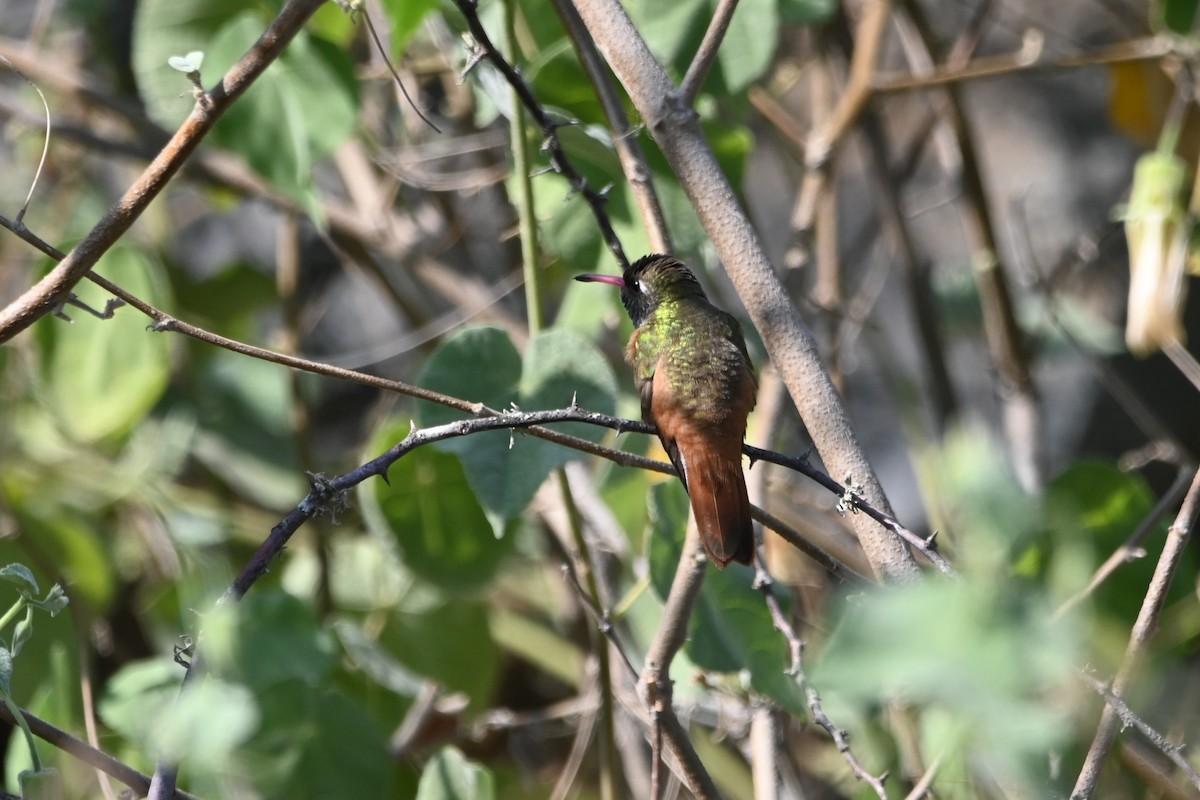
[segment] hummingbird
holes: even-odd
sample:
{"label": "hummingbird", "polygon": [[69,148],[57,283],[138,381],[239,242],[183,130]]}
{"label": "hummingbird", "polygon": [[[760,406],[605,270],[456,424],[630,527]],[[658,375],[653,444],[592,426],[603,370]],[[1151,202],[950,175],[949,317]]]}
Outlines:
{"label": "hummingbird", "polygon": [[658,436],[687,491],[703,546],[709,558],[723,569],[731,560],[749,564],[754,554],[754,537],[748,496],[741,461],[747,418],[755,403],[757,385],[739,322],[730,314],[712,305],[688,265],[670,256],[652,253],[631,264],[620,277],[600,274],[577,275],[576,281],[609,283],[621,288],[621,300],[635,327],[624,356],[632,368],[641,399],[642,419],[656,427]]}

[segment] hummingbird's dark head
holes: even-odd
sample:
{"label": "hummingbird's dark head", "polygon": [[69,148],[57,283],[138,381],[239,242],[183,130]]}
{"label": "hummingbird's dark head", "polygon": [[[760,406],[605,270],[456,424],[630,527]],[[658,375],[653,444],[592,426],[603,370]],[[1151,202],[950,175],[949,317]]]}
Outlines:
{"label": "hummingbird's dark head", "polygon": [[576,275],[576,280],[587,282],[603,282],[621,287],[621,300],[635,327],[640,326],[664,300],[678,299],[689,296],[704,297],[704,292],[691,270],[682,262],[670,256],[659,254],[651,254],[640,258],[629,267],[621,277],[594,274]]}

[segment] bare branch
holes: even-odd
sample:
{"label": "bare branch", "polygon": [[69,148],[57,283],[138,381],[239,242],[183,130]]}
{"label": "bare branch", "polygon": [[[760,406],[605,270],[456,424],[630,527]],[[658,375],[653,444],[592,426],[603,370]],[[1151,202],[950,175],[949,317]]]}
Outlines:
{"label": "bare branch", "polygon": [[0,312],[0,343],[5,342],[54,309],[103,254],[118,240],[164,188],[224,112],[279,55],[307,20],[322,4],[324,0],[290,0],[246,54],[205,97],[207,102],[197,102],[191,113],[162,151],[115,205],[56,268],[23,295]]}
{"label": "bare branch", "polygon": [[679,91],[682,101],[689,106],[693,106],[701,88],[717,56],[720,47],[738,4],[737,0],[720,0],[699,47],[680,85]]}

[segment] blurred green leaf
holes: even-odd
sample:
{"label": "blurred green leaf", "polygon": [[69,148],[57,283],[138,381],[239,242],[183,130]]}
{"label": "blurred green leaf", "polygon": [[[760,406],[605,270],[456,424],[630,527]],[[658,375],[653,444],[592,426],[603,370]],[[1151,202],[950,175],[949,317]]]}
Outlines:
{"label": "blurred green leaf", "polygon": [[[773,60],[779,37],[779,16],[777,6],[778,0],[741,0],[733,16],[717,54],[717,66],[723,79],[725,93],[736,94],[741,92],[765,73]],[[717,2],[710,5],[715,14]]]}
{"label": "blurred green leaf", "polygon": [[[449,339],[433,354],[419,383],[429,389],[483,403],[501,411],[515,404],[524,411],[567,407],[575,396],[582,408],[608,413],[614,408],[615,379],[607,362],[590,341],[571,331],[549,330],[532,340],[523,364],[505,333],[497,328],[484,327],[463,330]],[[498,533],[506,521],[523,511],[552,470],[583,454],[517,432],[497,431],[450,439],[435,446],[459,455],[471,486]],[[434,426],[462,418],[462,412],[424,402],[419,408],[423,425]],[[605,432],[592,426],[569,426],[563,427],[596,442]]]}
{"label": "blurred green leaf", "polygon": [[467,695],[474,710],[485,708],[492,698],[500,672],[499,652],[489,632],[487,608],[483,602],[451,600],[443,604],[415,613],[398,610],[391,614],[378,640],[379,646],[405,667],[440,684],[452,691],[461,691]]}
{"label": "blurred green leaf", "polygon": [[423,770],[417,794],[417,800],[492,800],[495,796],[493,779],[490,771],[478,764],[469,760],[456,748],[447,745],[432,757]]}
{"label": "blurred green leaf", "polygon": [[807,667],[811,681],[827,700],[827,710],[847,702],[860,709],[878,704],[883,696],[899,704],[941,709],[953,723],[940,729],[958,732],[947,744],[975,754],[1010,774],[1031,776],[1048,751],[1060,746],[1069,729],[1065,706],[1045,702],[1068,687],[1079,652],[1079,631],[1069,623],[1055,624],[1039,592],[1007,583],[1003,573],[971,573],[963,581],[945,582],[938,579],[844,598],[841,616],[821,658]]}
{"label": "blurred green leaf", "polygon": [[[123,434],[143,419],[163,393],[169,380],[172,337],[148,330],[146,318],[129,308],[119,309],[112,318],[104,320],[68,307],[73,324],[56,323],[39,326],[38,335],[44,349],[44,370],[50,404],[63,429],[76,440],[91,442]],[[97,271],[114,276],[127,291],[160,308],[170,305],[165,296],[161,265],[137,248],[117,244],[101,259]],[[92,284],[84,281],[74,289],[79,299],[100,310],[111,296]]]}
{"label": "blurred green leaf", "polygon": [[1171,32],[1185,36],[1193,33],[1198,4],[1198,0],[1156,0],[1152,3],[1151,20],[1151,26],[1157,30],[1165,29]]}
{"label": "blurred green leaf", "polygon": [[[806,714],[804,699],[797,684],[786,672],[789,667],[786,639],[774,628],[763,596],[752,587],[753,570],[737,563],[723,570],[709,569],[689,624],[689,636],[684,651],[698,668],[718,672],[748,671],[753,691],[771,698],[793,714]],[[681,555],[689,513],[687,496],[678,480],[656,485],[651,492],[653,530],[649,543],[651,580],[657,594],[665,602]]]}
{"label": "blurred green leaf", "polygon": [[297,461],[296,446],[291,424],[292,394],[286,371],[279,366],[220,350],[202,364],[195,380],[195,391],[180,400],[194,405],[194,414],[201,425],[192,446],[192,455],[242,495],[269,508],[289,510],[307,489]]}
{"label": "blurred green leaf", "polygon": [[257,692],[281,681],[296,679],[309,686],[319,686],[329,673],[333,659],[332,643],[327,633],[319,629],[312,608],[286,592],[278,590],[261,590],[248,595],[236,604],[222,604],[205,616],[204,624],[204,656],[218,674],[245,684]]}
{"label": "blurred green leaf", "polygon": [[[1148,516],[1155,503],[1154,493],[1140,474],[1122,470],[1114,464],[1098,461],[1082,461],[1071,465],[1047,487],[1045,502],[1047,527],[1051,534],[1043,544],[1056,552],[1085,550],[1090,557],[1085,572],[1094,568],[1100,557],[1117,550]],[[1144,596],[1155,568],[1156,557],[1134,558],[1124,564],[1091,594],[1092,600],[1107,618],[1123,621],[1124,628],[1133,623],[1139,607],[1129,599]],[[1161,548],[1169,523],[1169,519],[1160,521],[1142,542],[1152,554]],[[1168,590],[1167,604],[1186,598],[1194,589],[1194,584],[1176,580]],[[1179,574],[1190,575],[1196,571],[1196,555],[1190,549],[1184,554]],[[1088,576],[1082,575],[1079,580],[1086,582]],[[1081,585],[1078,580],[1072,589]]]}
{"label": "blurred green leaf", "polygon": [[[720,94],[735,94],[763,76],[773,59],[779,38],[779,0],[751,0],[739,4],[720,47],[707,85],[718,87]],[[676,80],[682,79],[716,10],[717,0],[632,0],[624,5],[647,44]]]}
{"label": "blurred green leaf", "polygon": [[108,683],[97,707],[105,724],[134,743],[152,758],[162,755],[172,758],[184,758],[191,767],[209,770],[223,768],[232,755],[257,727],[259,716],[254,696],[244,687],[210,676],[194,683],[181,693],[179,687],[182,671],[179,665],[168,659],[155,659],[127,664]]}
{"label": "blurred green leaf", "polygon": [[15,514],[23,530],[35,538],[47,556],[53,559],[59,573],[80,599],[96,611],[105,611],[115,594],[117,581],[111,556],[100,534],[86,524],[86,517],[56,503],[46,503],[45,492],[13,502]]}
{"label": "blurred green leaf", "polygon": [[31,571],[24,564],[12,563],[0,568],[0,579],[17,587],[18,591],[29,596],[36,596],[40,591],[36,579]]}
{"label": "blurred green leaf", "polygon": [[379,798],[392,796],[390,758],[387,751],[385,734],[357,701],[340,690],[312,687],[299,680],[281,682],[257,695],[263,717],[259,733],[238,754],[237,765],[253,782],[264,797],[288,798],[292,800],[326,800],[330,798]]}
{"label": "blurred green leaf", "polygon": [[343,646],[346,655],[354,665],[368,675],[376,684],[405,697],[414,697],[420,690],[424,681],[397,661],[379,645],[375,639],[368,637],[356,623],[348,619],[340,619],[334,623],[333,628]]}
{"label": "blurred green leaf", "polygon": [[[400,58],[404,53],[406,46],[420,29],[428,14],[440,7],[438,0],[384,0],[383,7],[388,17],[391,33],[391,58],[395,60]],[[407,87],[410,95],[417,96],[412,87]]]}
{"label": "blurred green leaf", "polygon": [[[404,563],[418,575],[440,587],[453,590],[470,590],[488,583],[513,547],[512,537],[496,537],[458,459],[428,446],[411,451],[389,469],[389,481],[371,480],[360,485],[359,494],[369,525],[394,540]],[[368,448],[371,455],[384,451],[408,435],[407,425],[393,422],[373,439]]]}
{"label": "blurred green leaf", "polygon": [[[269,5],[259,2],[240,0],[145,0],[137,4],[133,28],[132,65],[143,101],[150,117],[168,130],[173,130],[185,119],[193,104],[187,79],[168,66],[168,59],[179,52],[205,51],[221,25],[249,6],[265,12]],[[230,64],[214,61],[210,54],[207,59],[208,67],[201,79],[209,87]]]}

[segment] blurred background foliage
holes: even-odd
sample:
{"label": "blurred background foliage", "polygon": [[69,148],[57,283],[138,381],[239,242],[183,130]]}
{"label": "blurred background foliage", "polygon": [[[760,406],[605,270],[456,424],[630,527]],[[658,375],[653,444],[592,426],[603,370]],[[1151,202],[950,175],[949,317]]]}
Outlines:
{"label": "blurred background foliage", "polygon": [[[23,562],[70,594],[68,612],[40,623],[14,668],[12,694],[34,713],[81,736],[94,713],[100,747],[147,773],[161,754],[184,756],[183,787],[205,797],[600,797],[599,693],[613,693],[622,792],[645,793],[649,756],[637,698],[598,681],[595,624],[561,574],[585,536],[604,604],[633,663],[640,667],[679,557],[688,506],[680,484],[516,433],[492,432],[416,450],[353,493],[348,510],[310,523],[242,602],[213,611],[215,601],[279,519],[306,495],[306,472],[341,473],[384,451],[411,430],[463,418],[460,412],[278,367],[163,332],[127,307],[105,321],[71,307],[0,350],[0,563]],[[709,141],[821,343],[901,521],[938,539],[963,576],[889,591],[835,580],[768,532],[765,552],[785,608],[805,640],[808,674],[865,765],[901,797],[932,761],[937,797],[1050,797],[1068,792],[1095,726],[1100,702],[1072,673],[1085,664],[1103,678],[1116,669],[1172,512],[1148,527],[1146,552],[1065,612],[1062,606],[1146,519],[1181,469],[1200,455],[1195,390],[1161,354],[1135,361],[1120,343],[1127,259],[1112,212],[1126,198],[1136,157],[1155,146],[1173,90],[1163,59],[1011,74],[960,86],[1023,327],[1044,417],[1044,482],[1018,480],[984,332],[958,174],[933,93],[888,93],[871,107],[883,139],[854,135],[834,160],[836,193],[821,210],[814,240],[794,228],[792,207],[804,170],[795,135],[822,120],[847,70],[847,35],[861,9],[824,0],[743,0],[696,106]],[[464,21],[449,2],[388,0],[365,5],[409,91],[443,132],[426,127],[405,103],[362,24],[330,2],[208,138],[195,160],[96,270],[167,313],[233,338],[413,383],[498,409],[581,407],[636,418],[639,404],[620,354],[630,330],[615,293],[571,282],[574,273],[615,269],[586,204],[553,174],[533,179],[545,329],[531,334],[521,283],[507,85],[484,63],[462,82]],[[191,108],[190,86],[167,58],[200,50],[208,86],[240,56],[281,6],[271,0],[5,0],[0,3],[0,50],[46,93],[56,125],[27,225],[64,251],[87,232]],[[729,797],[752,797],[750,729],[765,708],[774,725],[780,797],[868,797],[828,738],[808,722],[805,697],[748,568],[710,573],[671,677],[701,757]],[[1046,62],[1171,30],[1189,35],[1195,2],[982,3],[936,0],[897,5],[899,15],[924,8],[940,42],[973,36],[979,57],[1013,54],[1029,30],[1041,32]],[[559,131],[570,158],[596,188],[610,185],[608,212],[631,257],[650,249],[597,97],[549,3],[517,0],[514,59],[551,115],[578,123]],[[1179,742],[1199,736],[1195,563],[1183,565],[1130,704]],[[870,573],[831,497],[786,470],[757,463],[749,474],[763,505],[862,574]],[[43,138],[38,97],[12,72],[0,71],[0,212],[14,216],[34,175]],[[954,385],[957,412],[938,419],[885,205],[891,202],[933,292],[932,321]],[[683,76],[717,3],[713,0],[629,0],[626,10],[675,81]],[[719,305],[741,312],[683,192],[644,129],[637,130],[679,254],[694,264]],[[809,446],[748,327],[763,387],[750,439],[795,454]],[[1146,745],[1127,735],[1105,773],[1104,797],[1147,797]],[[15,236],[0,236],[0,298],[12,299],[50,266]],[[201,629],[214,677],[180,704],[173,647]],[[911,72],[911,22],[890,32],[879,65],[885,76]],[[100,796],[94,771],[44,747],[74,797]],[[648,437],[573,425],[571,433],[662,458]],[[831,252],[841,268],[842,295],[814,295],[815,274]],[[4,772],[10,791],[29,754],[10,735]],[[502,4],[483,0],[479,14],[501,42]],[[1187,117],[1179,151],[1194,167],[1198,142]],[[1121,407],[1109,389],[1119,379],[1141,404]],[[102,309],[107,295],[85,281],[78,298]],[[891,198],[876,187],[880,170],[900,188]],[[540,169],[540,132],[524,143]]]}

